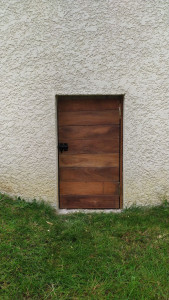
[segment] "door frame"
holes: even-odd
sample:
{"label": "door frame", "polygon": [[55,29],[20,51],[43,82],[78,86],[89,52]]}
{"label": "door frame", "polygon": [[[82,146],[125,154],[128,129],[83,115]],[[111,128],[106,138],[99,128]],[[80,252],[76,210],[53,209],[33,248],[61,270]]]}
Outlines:
{"label": "door frame", "polygon": [[[85,96],[91,97],[98,96],[106,96],[110,97],[110,100],[112,97],[112,102],[115,97],[119,97],[120,103],[119,111],[120,117],[120,125],[119,144],[120,151],[119,156],[119,179],[120,183],[119,198],[119,209],[123,209],[123,112],[124,100],[124,96],[123,94],[105,95],[96,94],[92,94],[84,95],[86,94],[80,95],[75,94],[72,94],[68,95],[57,95],[56,98],[56,123],[57,141],[56,139],[57,145],[57,170],[58,168],[57,176],[58,182],[57,180],[58,194],[58,198],[57,205],[59,210],[67,210],[65,209],[61,209],[60,206],[60,199],[59,184],[60,180],[59,175],[59,160],[58,141],[59,136],[58,133],[59,126],[58,121],[58,102],[60,98],[67,98],[70,96],[82,97]],[[85,210],[93,211],[97,211],[98,209],[66,209],[70,211],[72,210],[75,211],[87,211]],[[100,212],[100,210],[104,211],[109,210],[107,211],[116,210],[114,209],[99,209]]]}
{"label": "door frame", "polygon": [[123,207],[123,108],[124,96],[122,96],[122,98],[120,102],[120,129],[119,140],[120,144],[119,142],[120,147],[119,160],[119,166],[120,166],[119,170],[120,174],[119,172],[120,186],[120,204],[119,206],[121,210]]}

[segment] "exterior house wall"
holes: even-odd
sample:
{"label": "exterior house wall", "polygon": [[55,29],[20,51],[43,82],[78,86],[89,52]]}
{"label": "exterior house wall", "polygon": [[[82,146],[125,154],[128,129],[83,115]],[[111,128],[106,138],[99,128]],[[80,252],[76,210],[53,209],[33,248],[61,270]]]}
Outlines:
{"label": "exterior house wall", "polygon": [[0,191],[30,199],[34,198],[46,200],[57,207],[57,146],[56,95],[87,94],[124,94],[124,126],[123,163],[124,207],[134,204],[140,205],[155,204],[159,203],[162,196],[169,191],[169,33],[169,24],[168,20],[169,10],[169,1],[155,0],[146,1],[138,0],[109,0],[91,1],[33,0],[31,1],[11,0],[2,2],[0,8],[0,30],[1,38],[0,55],[1,59],[0,78],[0,102],[1,106],[0,123]]}

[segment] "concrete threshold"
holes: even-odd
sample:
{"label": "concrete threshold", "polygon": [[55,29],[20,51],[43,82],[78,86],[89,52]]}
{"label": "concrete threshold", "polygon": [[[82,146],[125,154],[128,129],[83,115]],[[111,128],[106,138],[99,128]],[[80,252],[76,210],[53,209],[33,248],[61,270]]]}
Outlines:
{"label": "concrete threshold", "polygon": [[62,215],[63,214],[81,213],[121,213],[122,211],[122,209],[59,209],[58,208],[57,213]]}

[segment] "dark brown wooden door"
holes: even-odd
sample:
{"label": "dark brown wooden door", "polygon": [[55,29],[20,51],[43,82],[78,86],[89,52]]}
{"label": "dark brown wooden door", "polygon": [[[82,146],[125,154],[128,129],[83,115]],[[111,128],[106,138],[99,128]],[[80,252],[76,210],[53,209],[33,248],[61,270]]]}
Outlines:
{"label": "dark brown wooden door", "polygon": [[92,209],[120,208],[122,205],[122,96],[59,96],[58,101],[58,137],[59,143],[68,143],[68,151],[59,152],[59,185],[60,207],[70,209],[77,208]]}

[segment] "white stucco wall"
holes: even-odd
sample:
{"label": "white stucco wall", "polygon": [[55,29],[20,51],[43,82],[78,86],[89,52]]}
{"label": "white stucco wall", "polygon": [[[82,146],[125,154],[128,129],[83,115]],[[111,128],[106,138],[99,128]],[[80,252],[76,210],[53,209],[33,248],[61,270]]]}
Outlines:
{"label": "white stucco wall", "polygon": [[125,94],[124,109],[124,206],[128,206],[134,203],[141,205],[159,203],[161,198],[169,189],[169,0],[96,0],[92,1],[72,0],[26,0],[0,0],[0,109],[0,191],[21,196],[27,199],[36,198],[41,198],[48,201],[57,206],[57,139],[55,123],[56,119],[55,108],[55,95],[62,94]]}

